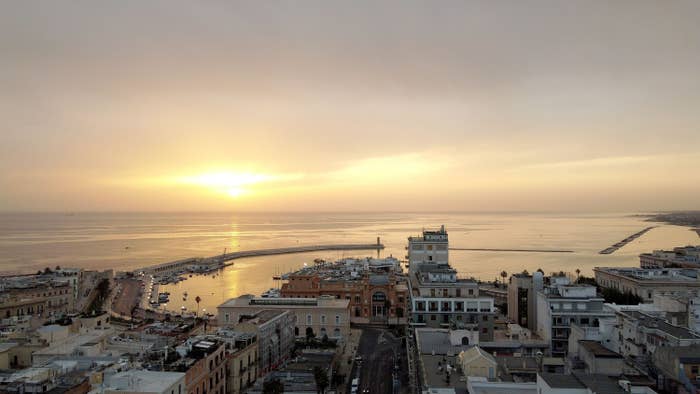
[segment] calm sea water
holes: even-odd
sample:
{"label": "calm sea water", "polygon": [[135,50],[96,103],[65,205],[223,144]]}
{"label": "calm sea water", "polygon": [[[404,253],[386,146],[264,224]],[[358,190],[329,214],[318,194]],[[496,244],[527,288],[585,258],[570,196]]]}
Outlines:
{"label": "calm sea water", "polygon": [[[567,249],[575,253],[539,253],[450,251],[451,263],[462,274],[487,280],[496,278],[501,271],[516,272],[541,268],[546,272],[562,270],[572,272],[578,268],[586,275],[596,266],[638,266],[638,253],[655,249],[700,243],[700,238],[686,227],[662,225],[611,255],[598,255],[598,251],[650,225],[641,218],[626,214],[541,214],[519,213],[487,214],[471,213],[433,214],[410,213],[364,214],[294,214],[150,213],[76,214],[72,215],[58,214],[0,214],[0,268],[3,274],[32,272],[45,267],[63,266],[123,270],[194,256],[208,256],[227,251],[327,243],[372,243],[378,235],[386,246],[381,256],[391,255],[404,259],[407,236],[420,234],[423,227],[447,226],[451,247],[534,249]],[[168,286],[173,304],[194,308],[194,294],[204,299],[200,306],[211,310],[225,299],[247,293],[257,294],[276,285],[271,276],[298,268],[316,258],[337,259],[343,257],[377,255],[373,251],[325,252],[241,259],[215,276],[195,276],[176,285]],[[180,294],[186,290],[190,295],[187,302],[181,301]]]}

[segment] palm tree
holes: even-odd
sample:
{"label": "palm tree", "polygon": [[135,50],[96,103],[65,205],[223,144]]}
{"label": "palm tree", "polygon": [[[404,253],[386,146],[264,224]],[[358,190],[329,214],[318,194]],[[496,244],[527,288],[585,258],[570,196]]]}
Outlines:
{"label": "palm tree", "polygon": [[506,278],[508,275],[508,274],[505,270],[501,272],[500,275],[503,279],[504,284],[506,279]]}
{"label": "palm tree", "polygon": [[197,308],[196,315],[198,315],[199,307],[200,301],[201,303],[201,298],[200,296],[196,296],[195,301],[197,304]]}
{"label": "palm tree", "polygon": [[578,267],[575,271],[577,275],[577,281],[580,277],[580,273],[581,271]]}

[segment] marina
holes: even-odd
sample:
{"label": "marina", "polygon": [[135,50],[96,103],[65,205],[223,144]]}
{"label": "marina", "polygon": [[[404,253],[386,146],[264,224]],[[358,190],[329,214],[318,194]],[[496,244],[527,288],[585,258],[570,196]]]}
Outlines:
{"label": "marina", "polygon": [[614,252],[623,247],[634,240],[640,237],[652,229],[658,226],[650,226],[638,232],[633,234],[621,241],[607,248],[600,251],[599,254],[605,254],[605,255],[614,253]]}
{"label": "marina", "polygon": [[376,244],[341,244],[311,245],[291,247],[252,250],[232,252],[205,258],[188,258],[160,264],[139,269],[134,272],[138,273],[162,276],[174,275],[178,276],[187,273],[207,273],[226,266],[228,262],[239,258],[301,253],[325,251],[368,250],[382,250],[385,248],[378,236]]}

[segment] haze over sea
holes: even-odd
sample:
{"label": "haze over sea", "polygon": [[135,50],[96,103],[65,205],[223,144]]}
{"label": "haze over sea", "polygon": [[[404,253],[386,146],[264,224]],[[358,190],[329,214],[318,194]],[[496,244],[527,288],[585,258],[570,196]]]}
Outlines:
{"label": "haze over sea", "polygon": [[[583,275],[590,275],[594,266],[638,266],[638,254],[656,249],[700,243],[698,235],[685,227],[662,224],[611,255],[598,255],[598,251],[652,224],[630,213],[605,214],[521,213],[256,213],[235,214],[215,213],[2,213],[0,217],[0,265],[3,274],[36,272],[40,268],[57,266],[125,270],[189,257],[214,255],[229,251],[316,244],[373,243],[378,235],[387,248],[379,253],[382,257],[391,255],[404,260],[407,236],[420,234],[423,228],[434,228],[444,224],[449,233],[451,247],[478,248],[573,250],[573,253],[492,252],[450,251],[451,264],[463,275],[492,281],[504,270],[510,273],[541,268],[546,272],[581,270]],[[299,268],[317,258],[336,259],[346,257],[377,256],[374,251],[338,251],[259,257],[235,260],[234,265],[215,276],[195,276],[181,283],[167,287],[176,297],[182,292],[202,295],[202,308],[213,308],[225,299],[248,293],[258,294],[276,285],[271,276]]]}

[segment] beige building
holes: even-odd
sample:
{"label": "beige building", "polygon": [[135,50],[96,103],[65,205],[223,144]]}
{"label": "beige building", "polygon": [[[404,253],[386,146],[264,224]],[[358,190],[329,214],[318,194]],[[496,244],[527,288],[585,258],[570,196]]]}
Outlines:
{"label": "beige building", "polygon": [[508,286],[508,309],[508,318],[512,321],[521,326],[526,327],[531,330],[536,330],[537,326],[536,321],[537,313],[536,309],[537,305],[537,292],[543,289],[544,278],[542,272],[536,272],[531,275],[525,272],[511,275]]}
{"label": "beige building", "polygon": [[481,377],[489,379],[495,379],[498,365],[496,359],[490,354],[481,349],[479,346],[473,346],[470,349],[460,352],[458,358],[461,365],[464,376],[470,376]]}
{"label": "beige building", "polygon": [[695,269],[670,268],[645,269],[630,267],[617,267],[613,268],[601,267],[594,268],[595,278],[599,286],[616,290],[623,293],[629,292],[640,297],[645,303],[652,303],[655,295],[677,295],[700,294],[700,278],[699,271]]}
{"label": "beige building", "polygon": [[256,380],[258,372],[258,345],[254,335],[240,336],[228,351],[227,358],[227,369],[228,373],[227,380],[227,394],[239,394],[243,392],[253,384]]}
{"label": "beige building", "polygon": [[16,343],[0,343],[0,370],[4,370],[9,369],[15,366],[13,359],[12,350],[20,346]]}
{"label": "beige building", "polygon": [[231,299],[218,306],[218,319],[220,327],[232,327],[246,318],[266,309],[275,310],[288,310],[296,315],[296,324],[294,328],[294,335],[298,337],[305,337],[309,328],[319,339],[325,335],[332,339],[340,339],[349,336],[350,322],[349,299],[337,299],[333,297],[322,296],[318,298],[259,298],[249,295],[245,295]]}

